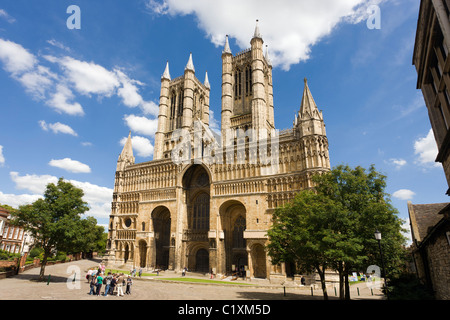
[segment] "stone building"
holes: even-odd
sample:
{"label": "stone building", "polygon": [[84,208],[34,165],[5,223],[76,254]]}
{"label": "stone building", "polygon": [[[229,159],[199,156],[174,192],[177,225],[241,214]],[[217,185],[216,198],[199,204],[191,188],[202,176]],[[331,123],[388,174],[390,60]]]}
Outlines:
{"label": "stone building", "polygon": [[171,79],[168,62],[161,78],[161,88],[157,131],[155,135],[154,160],[137,164],[133,155],[131,132],[118,160],[110,220],[106,262],[111,265],[118,265],[166,269],[179,271],[186,267],[192,271],[228,275],[236,271],[251,278],[273,279],[286,277],[294,272],[289,265],[272,265],[266,252],[267,234],[275,208],[288,202],[301,190],[312,187],[312,175],[330,170],[328,144],[322,112],[318,110],[305,78],[303,94],[292,128],[280,132],[275,129],[271,62],[266,48],[264,54],[263,41],[257,24],[249,48],[233,56],[226,36],[222,57],[222,94],[221,135],[209,129],[209,107],[210,85],[207,73],[203,83],[196,76],[191,53],[183,75]]}
{"label": "stone building", "polygon": [[[450,0],[421,0],[420,5],[413,57],[413,63],[418,74],[417,89],[421,89],[428,112],[429,118],[438,149],[436,161],[442,163],[448,186],[450,185],[450,72]],[[446,204],[428,204],[416,205],[408,204],[412,232],[413,244],[412,248],[418,276],[428,287],[432,289],[438,299],[450,299],[450,205]],[[445,193],[450,196],[450,187]]]}
{"label": "stone building", "polygon": [[413,204],[408,201],[408,209],[410,220],[413,243],[411,247],[417,276],[434,294],[437,299],[444,300],[450,300],[450,230],[448,222],[448,215],[450,203],[420,204]]}

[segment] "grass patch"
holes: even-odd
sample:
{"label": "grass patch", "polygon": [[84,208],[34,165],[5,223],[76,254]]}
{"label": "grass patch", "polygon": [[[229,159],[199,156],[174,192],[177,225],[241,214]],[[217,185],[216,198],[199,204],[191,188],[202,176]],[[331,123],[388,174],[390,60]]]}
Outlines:
{"label": "grass patch", "polygon": [[189,278],[181,277],[179,278],[162,278],[162,280],[177,281],[191,282],[200,283],[206,283],[225,284],[230,284],[249,285],[254,285],[249,283],[244,283],[229,281],[224,281],[212,280],[193,278]]}
{"label": "grass patch", "polygon": [[[129,275],[130,273],[130,271],[121,270],[113,269],[105,269],[105,275],[107,275],[109,271],[111,274],[118,273],[123,273],[125,275]],[[157,276],[157,274],[153,273],[142,273],[142,276]],[[139,275],[137,271],[135,278],[139,277]]]}

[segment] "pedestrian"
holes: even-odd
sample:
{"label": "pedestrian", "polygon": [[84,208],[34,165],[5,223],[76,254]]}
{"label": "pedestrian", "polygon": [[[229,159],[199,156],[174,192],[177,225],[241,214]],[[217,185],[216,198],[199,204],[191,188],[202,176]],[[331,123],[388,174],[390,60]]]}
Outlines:
{"label": "pedestrian", "polygon": [[100,291],[103,283],[103,277],[100,275],[98,275],[97,278],[97,286],[96,295],[98,296],[100,295]]}
{"label": "pedestrian", "polygon": [[134,268],[132,272],[132,277],[135,277],[136,275],[136,268]]}
{"label": "pedestrian", "polygon": [[141,266],[141,268],[139,270],[139,277],[141,277],[143,271]]}
{"label": "pedestrian", "polygon": [[126,294],[131,294],[131,290],[132,280],[131,276],[129,275],[126,281]]}
{"label": "pedestrian", "polygon": [[90,277],[90,290],[89,295],[90,295],[94,294],[96,286],[96,282],[97,278],[96,274],[92,274]]}
{"label": "pedestrian", "polygon": [[110,291],[109,293],[110,295],[114,295],[114,291],[116,287],[117,281],[117,279],[116,274],[114,274],[111,280],[109,291]]}
{"label": "pedestrian", "polygon": [[117,280],[117,294],[118,296],[122,296],[124,295],[123,290],[123,283],[124,279],[123,274],[120,274],[120,275]]}
{"label": "pedestrian", "polygon": [[108,292],[109,294],[110,284],[111,286],[112,277],[111,272],[108,272],[108,276],[105,279],[105,289],[104,296],[107,296]]}

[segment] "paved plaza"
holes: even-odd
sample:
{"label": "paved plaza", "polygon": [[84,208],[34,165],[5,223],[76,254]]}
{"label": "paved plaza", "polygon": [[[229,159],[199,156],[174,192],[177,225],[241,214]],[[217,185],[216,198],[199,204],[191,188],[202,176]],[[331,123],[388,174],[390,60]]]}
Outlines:
{"label": "paved plaza", "polygon": [[[30,269],[16,276],[0,280],[0,300],[323,300],[322,291],[319,286],[311,292],[311,286],[298,287],[275,285],[271,285],[267,282],[262,281],[258,283],[250,282],[251,285],[242,285],[226,283],[220,284],[205,284],[169,281],[163,279],[169,277],[182,277],[179,273],[149,277],[135,277],[132,286],[131,295],[117,296],[97,296],[89,295],[89,285],[85,277],[86,273],[89,268],[98,266],[98,261],[92,260],[81,260],[73,262],[49,266],[45,268],[46,282],[37,282],[40,268]],[[372,294],[371,290],[364,284],[359,284],[359,291],[354,284],[351,290],[352,300],[383,299],[383,296],[379,289],[374,289]],[[334,288],[328,288],[329,300],[336,299]],[[194,277],[207,279],[209,277],[187,273],[186,277]]]}

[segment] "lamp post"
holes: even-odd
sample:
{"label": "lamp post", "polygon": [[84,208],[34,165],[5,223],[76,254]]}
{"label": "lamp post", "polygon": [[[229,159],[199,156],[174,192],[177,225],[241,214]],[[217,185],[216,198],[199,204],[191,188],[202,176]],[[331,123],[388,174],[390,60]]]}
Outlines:
{"label": "lamp post", "polygon": [[381,232],[378,231],[378,229],[374,232],[375,238],[378,242],[380,253],[381,260],[384,277],[384,282],[386,293],[386,297],[388,300],[388,289],[386,279],[386,274],[384,264],[382,251],[381,244]]}

